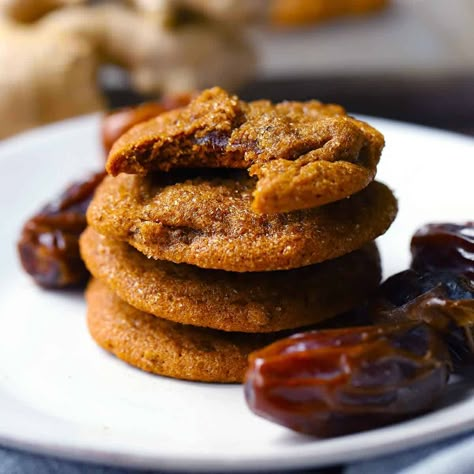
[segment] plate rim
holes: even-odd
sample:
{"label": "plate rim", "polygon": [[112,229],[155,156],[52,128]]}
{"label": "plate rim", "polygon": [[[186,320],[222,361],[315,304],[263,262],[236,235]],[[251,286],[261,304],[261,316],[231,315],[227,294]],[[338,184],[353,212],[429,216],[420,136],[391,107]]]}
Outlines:
{"label": "plate rim", "polygon": [[[299,452],[298,459],[278,458],[268,459],[268,455],[245,460],[237,468],[233,458],[219,460],[196,456],[188,456],[178,459],[172,456],[168,458],[161,452],[158,456],[145,453],[129,452],[122,454],[113,449],[78,447],[72,442],[46,443],[23,436],[8,435],[0,426],[0,444],[5,447],[25,450],[31,453],[46,455],[84,463],[89,462],[120,467],[131,467],[140,469],[159,468],[165,471],[173,471],[192,470],[196,472],[207,472],[219,470],[247,471],[277,468],[286,470],[335,464],[338,462],[326,458],[331,457],[331,453],[319,453],[317,458],[310,452]],[[470,420],[458,420],[443,424],[443,428],[435,430],[429,424],[424,428],[428,431],[421,437],[418,433],[402,437],[399,441],[372,446],[368,451],[352,448],[352,452],[344,456],[344,463],[390,454],[411,447],[416,447],[474,429],[474,417]],[[71,130],[79,125],[91,126],[98,121],[100,114],[95,113],[66,120],[23,132],[0,142],[0,162],[10,153],[15,153],[25,140],[41,140],[45,134]],[[474,138],[469,136],[425,126],[387,119],[356,114],[358,118],[397,128],[409,128],[425,133],[436,133],[465,143],[469,146],[474,145]],[[396,425],[401,427],[407,423],[415,423],[423,417]],[[393,427],[373,430],[379,432]],[[355,434],[343,438],[351,438]]]}

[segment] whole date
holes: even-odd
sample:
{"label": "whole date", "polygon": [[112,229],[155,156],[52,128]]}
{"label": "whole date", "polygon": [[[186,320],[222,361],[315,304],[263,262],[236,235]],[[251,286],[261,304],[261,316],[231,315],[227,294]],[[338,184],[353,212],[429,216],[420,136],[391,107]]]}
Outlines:
{"label": "whole date", "polygon": [[250,409],[258,415],[297,431],[321,437],[335,436],[370,429],[409,417],[430,409],[445,387],[449,375],[450,358],[445,344],[431,327],[423,323],[407,322],[389,325],[306,332],[281,340],[251,355],[245,382],[245,396]]}
{"label": "whole date", "polygon": [[410,246],[412,257],[411,268],[419,272],[441,272],[463,273],[474,282],[474,222],[466,222],[464,223],[444,223],[428,224],[418,229],[413,236],[411,242]]}
{"label": "whole date", "polygon": [[80,235],[87,225],[85,213],[96,188],[106,175],[103,171],[90,176],[87,180],[74,183],[69,187],[54,201],[48,204],[26,222],[17,245],[21,263],[25,271],[32,276],[35,282],[39,285],[46,288],[60,288],[82,286],[87,280],[89,275],[80,256],[78,240]]}

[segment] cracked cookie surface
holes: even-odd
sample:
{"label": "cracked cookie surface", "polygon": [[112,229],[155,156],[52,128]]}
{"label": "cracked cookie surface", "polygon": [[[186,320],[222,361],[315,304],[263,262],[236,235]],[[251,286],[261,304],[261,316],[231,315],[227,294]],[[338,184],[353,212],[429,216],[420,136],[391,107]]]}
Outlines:
{"label": "cracked cookie surface", "polygon": [[316,208],[281,214],[261,215],[251,209],[252,193],[255,181],[244,172],[236,170],[206,170],[207,174],[193,175],[189,169],[157,175],[141,176],[122,174],[115,178],[107,177],[97,190],[87,213],[88,224],[102,234],[118,240],[126,241],[148,257],[207,268],[241,272],[284,270],[314,264],[352,252],[385,232],[395,217],[397,210],[396,200],[390,190],[382,184],[374,182],[360,192],[346,199]]}
{"label": "cracked cookie surface", "polygon": [[381,134],[366,123],[348,116],[342,107],[317,101],[272,103],[264,100],[247,103],[217,87],[202,92],[188,106],[168,112],[134,127],[117,140],[110,153],[107,162],[107,171],[115,176],[122,172],[143,175],[153,171],[166,171],[176,167],[207,167],[244,168],[257,179],[253,194],[252,208],[258,213],[278,213],[315,207],[342,199],[363,189],[374,179],[384,140]]}
{"label": "cracked cookie surface", "polygon": [[126,243],[106,238],[89,227],[81,237],[81,254],[93,276],[104,282],[123,300],[141,310],[172,321],[228,331],[257,332],[271,332],[314,324],[355,307],[377,288],[381,276],[379,256],[376,246],[372,243],[355,252],[333,260],[295,270],[258,273],[237,273],[214,270],[206,270],[190,265],[148,259]]}

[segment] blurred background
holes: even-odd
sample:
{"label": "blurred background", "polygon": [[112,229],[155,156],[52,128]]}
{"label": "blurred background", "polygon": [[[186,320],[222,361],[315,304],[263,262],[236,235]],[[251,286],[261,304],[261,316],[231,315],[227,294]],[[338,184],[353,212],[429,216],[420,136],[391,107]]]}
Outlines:
{"label": "blurred background", "polygon": [[474,0],[129,0],[117,1],[57,0],[0,0],[0,138],[5,138],[32,127],[77,115],[128,105],[216,85],[235,91],[244,99],[300,100],[313,98],[342,104],[352,113],[362,113],[428,125],[474,135]]}

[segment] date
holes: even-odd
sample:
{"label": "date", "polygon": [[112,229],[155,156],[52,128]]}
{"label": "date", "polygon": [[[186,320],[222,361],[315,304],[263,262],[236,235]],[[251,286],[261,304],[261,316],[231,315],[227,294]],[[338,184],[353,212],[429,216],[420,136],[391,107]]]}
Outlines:
{"label": "date", "polygon": [[85,284],[89,275],[80,256],[78,239],[87,225],[85,213],[96,188],[105,176],[105,172],[100,172],[91,176],[87,180],[75,183],[66,189],[58,198],[41,209],[39,213],[29,219],[24,226],[18,244],[18,250],[21,263],[25,271],[32,276],[36,283],[45,288],[60,288],[81,286]]}
{"label": "date", "polygon": [[407,321],[425,322],[438,331],[448,344],[451,352],[454,366],[457,369],[474,362],[474,284],[466,273],[437,272],[419,273],[413,270],[407,270],[391,277],[382,284],[370,305],[370,313],[373,321],[377,324],[383,324]]}
{"label": "date", "polygon": [[245,382],[245,394],[247,403],[251,410],[258,415],[296,431],[321,437],[336,436],[378,427],[430,410],[445,387],[449,375],[450,359],[446,346],[435,330],[423,323],[406,322],[389,325],[305,332],[279,341],[251,355]]}
{"label": "date", "polygon": [[462,224],[447,223],[431,224],[427,224],[416,231],[412,238],[410,247],[412,256],[411,268],[419,272],[435,272],[437,271],[459,273],[464,273],[474,282],[474,222],[467,222]]}

